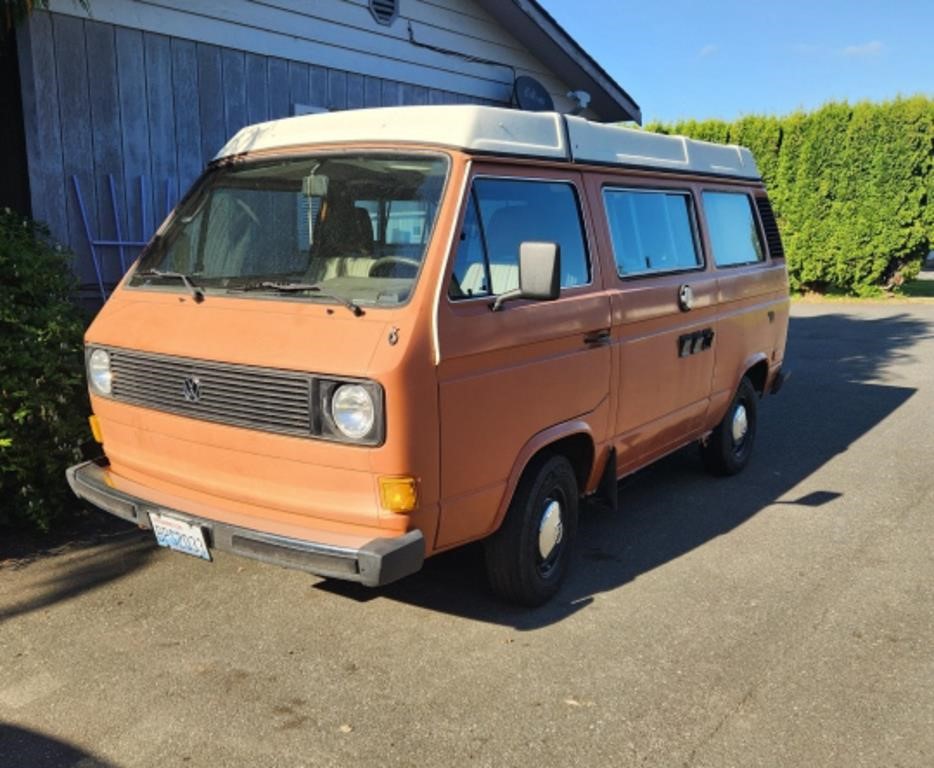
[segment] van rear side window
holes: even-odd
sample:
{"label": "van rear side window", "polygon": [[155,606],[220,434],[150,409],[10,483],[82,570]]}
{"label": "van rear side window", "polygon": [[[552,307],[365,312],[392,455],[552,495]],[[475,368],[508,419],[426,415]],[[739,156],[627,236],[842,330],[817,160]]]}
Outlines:
{"label": "van rear side window", "polygon": [[476,178],[471,189],[449,289],[449,297],[455,300],[481,296],[498,295],[518,287],[518,257],[520,243],[530,241],[555,242],[560,246],[562,288],[588,284],[590,280],[590,268],[584,237],[578,198],[574,186],[566,182],[558,182],[496,178]]}
{"label": "van rear side window", "polygon": [[669,191],[650,191],[608,188],[604,190],[604,200],[619,277],[698,268],[701,264],[689,194]]}
{"label": "van rear side window", "polygon": [[704,209],[715,263],[718,267],[733,266],[755,263],[764,260],[764,251],[753,212],[751,200],[747,194],[704,191],[703,196]]}

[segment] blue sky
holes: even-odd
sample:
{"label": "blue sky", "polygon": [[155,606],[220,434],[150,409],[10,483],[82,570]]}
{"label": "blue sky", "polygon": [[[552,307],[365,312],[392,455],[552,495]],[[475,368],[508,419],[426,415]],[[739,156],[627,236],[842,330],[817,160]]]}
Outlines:
{"label": "blue sky", "polygon": [[642,107],[644,120],[716,117],[730,119],[746,114],[780,114],[817,107],[829,100],[880,100],[921,93],[934,97],[934,0],[769,0],[539,0],[549,13],[591,54]]}

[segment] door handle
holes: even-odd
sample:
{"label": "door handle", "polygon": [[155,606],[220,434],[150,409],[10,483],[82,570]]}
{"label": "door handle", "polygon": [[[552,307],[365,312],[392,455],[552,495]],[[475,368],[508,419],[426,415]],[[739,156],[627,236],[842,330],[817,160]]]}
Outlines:
{"label": "door handle", "polygon": [[678,290],[678,302],[680,310],[685,312],[690,311],[694,306],[694,294],[690,285],[686,284],[682,284]]}
{"label": "door handle", "polygon": [[588,333],[584,338],[584,343],[589,346],[596,345],[604,345],[609,343],[611,339],[611,334],[610,329],[606,328]]}

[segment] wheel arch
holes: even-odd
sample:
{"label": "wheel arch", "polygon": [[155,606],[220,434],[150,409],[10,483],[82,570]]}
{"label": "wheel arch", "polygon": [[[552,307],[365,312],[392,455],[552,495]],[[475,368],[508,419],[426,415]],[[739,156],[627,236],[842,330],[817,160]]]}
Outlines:
{"label": "wheel arch", "polygon": [[768,358],[762,353],[757,353],[746,360],[741,376],[737,379],[737,388],[739,385],[739,381],[744,377],[749,378],[754,388],[761,398],[764,395],[768,378],[769,372]]}
{"label": "wheel arch", "polygon": [[490,533],[500,528],[521,478],[532,462],[544,455],[564,455],[572,465],[581,496],[594,481],[594,469],[597,450],[590,426],[584,421],[574,420],[549,427],[533,436],[523,447],[519,453],[511,471]]}

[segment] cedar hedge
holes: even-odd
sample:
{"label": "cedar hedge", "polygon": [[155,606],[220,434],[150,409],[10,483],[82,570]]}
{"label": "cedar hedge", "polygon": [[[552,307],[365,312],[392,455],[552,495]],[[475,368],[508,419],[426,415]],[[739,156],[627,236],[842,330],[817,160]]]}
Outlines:
{"label": "cedar hedge", "polygon": [[648,124],[648,130],[746,146],[753,151],[769,191],[783,238],[792,290],[802,291],[837,292],[865,296],[895,287],[917,275],[922,261],[934,245],[934,100],[922,96],[881,103],[831,103],[811,113],[798,112],[784,117],[748,116],[731,123],[715,120]]}
{"label": "cedar hedge", "polygon": [[65,468],[80,458],[80,445],[88,438],[88,400],[85,387],[82,338],[85,325],[81,313],[72,302],[74,279],[71,269],[71,254],[52,243],[44,227],[6,209],[0,212],[0,527],[28,527],[44,531],[76,503],[64,479]]}

